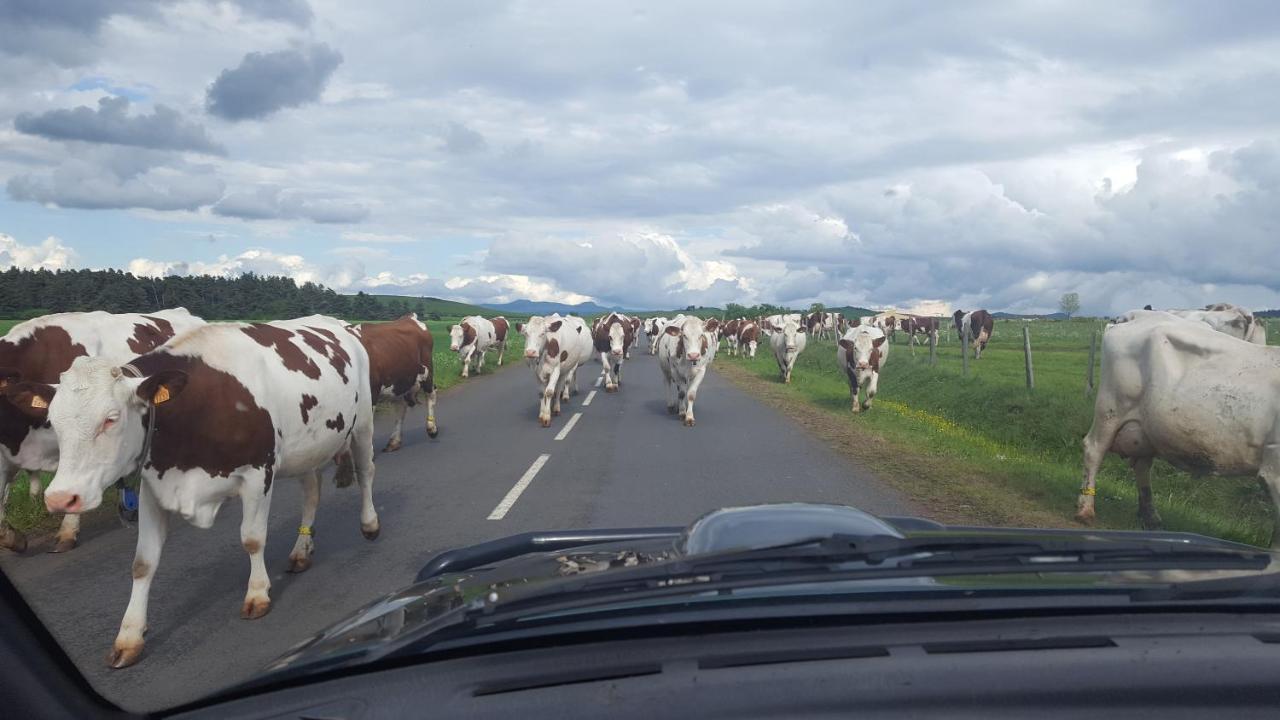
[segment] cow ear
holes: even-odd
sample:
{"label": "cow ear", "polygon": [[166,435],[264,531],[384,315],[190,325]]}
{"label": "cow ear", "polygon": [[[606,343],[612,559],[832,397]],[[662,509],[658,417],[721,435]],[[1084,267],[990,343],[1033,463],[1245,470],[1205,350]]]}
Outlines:
{"label": "cow ear", "polygon": [[675,327],[668,327],[665,329],[665,333],[672,336],[680,336],[680,330]]}
{"label": "cow ear", "polygon": [[548,327],[549,332],[555,332],[559,330],[562,325],[563,321],[557,320]]}
{"label": "cow ear", "polygon": [[515,328],[518,333],[522,333],[524,324],[522,323],[516,323]]}
{"label": "cow ear", "polygon": [[0,367],[0,390],[9,385],[16,383],[21,379],[21,373],[16,368],[4,367]]}
{"label": "cow ear", "polygon": [[873,346],[878,348],[883,344],[886,338],[883,336],[876,338],[872,341]]}
{"label": "cow ear", "polygon": [[852,341],[847,339],[842,338],[838,342],[839,346],[843,348],[847,351],[851,351],[854,345]]}
{"label": "cow ear", "polygon": [[42,423],[46,421],[48,408],[56,392],[56,387],[48,384],[29,382],[18,382],[6,385],[1,392],[6,400],[31,419]]}
{"label": "cow ear", "polygon": [[164,370],[156,373],[146,378],[138,387],[136,391],[136,396],[145,403],[157,405],[164,404],[180,394],[187,384],[188,376],[185,372],[178,370]]}

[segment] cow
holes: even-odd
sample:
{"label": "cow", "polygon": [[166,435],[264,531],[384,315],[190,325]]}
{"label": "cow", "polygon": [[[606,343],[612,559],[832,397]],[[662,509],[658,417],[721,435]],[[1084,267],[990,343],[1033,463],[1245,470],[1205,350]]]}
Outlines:
{"label": "cow", "polygon": [[304,489],[301,527],[290,557],[290,572],[308,570],[314,548],[312,528],[319,496],[319,469],[333,456],[348,456],[361,489],[361,531],[369,541],[377,537],[380,527],[373,501],[373,417],[368,354],[346,323],[322,315],[270,323],[215,323],[196,328],[122,365],[98,356],[77,358],[55,386],[39,383],[19,383],[15,399],[34,415],[48,419],[57,437],[61,459],[44,499],[51,512],[80,512],[100,505],[106,487],[135,471],[141,475],[137,547],[132,567],[133,592],[107,662],[117,668],[134,664],[142,654],[149,592],[166,536],[169,513],[176,513],[198,528],[210,528],[224,500],[237,495],[242,503],[241,540],[251,568],[240,617],[257,620],[270,610],[270,578],[263,558],[274,479],[299,477]]}
{"label": "cow", "polygon": [[[192,315],[184,307],[145,314],[110,314],[105,312],[63,313],[43,316],[17,324],[0,341],[0,390],[22,380],[48,384],[57,383],[59,375],[68,369],[75,358],[91,354],[121,362],[161,345],[179,333],[203,325],[204,321]],[[26,537],[5,522],[5,506],[10,486],[19,470],[27,470],[32,497],[39,496],[41,483],[37,472],[51,472],[57,469],[59,455],[55,433],[0,396],[0,545],[20,553],[27,549]],[[77,545],[80,516],[69,512],[63,517],[51,552],[68,552]]]}
{"label": "cow", "polygon": [[656,355],[657,351],[658,341],[667,322],[666,318],[658,317],[646,320],[645,329],[645,333],[649,340],[649,355]]}
{"label": "cow", "polygon": [[794,366],[799,354],[805,349],[807,342],[807,334],[804,327],[792,321],[786,321],[778,332],[774,333],[770,340],[776,361],[779,367],[782,383],[789,383]]}
{"label": "cow", "polygon": [[720,337],[720,332],[722,328],[722,323],[720,319],[713,317],[704,321],[704,331],[710,333],[714,336],[717,347]]}
{"label": "cow", "polygon": [[[1224,302],[1218,302],[1214,305],[1208,305],[1202,310],[1166,310],[1162,312],[1199,323],[1203,323],[1219,332],[1256,345],[1267,345],[1267,331],[1266,324],[1241,307]],[[1161,310],[1131,310],[1115,319],[1115,323],[1125,323],[1139,315],[1146,315],[1150,313],[1162,313]]]}
{"label": "cow", "polygon": [[461,377],[468,378],[472,362],[476,363],[476,372],[482,371],[486,352],[496,341],[495,325],[489,320],[480,316],[469,316],[462,319],[459,324],[450,327],[450,350],[458,353],[461,366]]}
{"label": "cow", "polygon": [[909,315],[900,318],[900,327],[908,336],[908,341],[914,355],[914,349],[917,342],[917,335],[922,335],[927,338],[936,338],[939,331],[939,320],[935,317],[929,317]]}
{"label": "cow", "polygon": [[738,333],[741,326],[748,321],[744,318],[740,318],[727,321],[722,328],[722,336],[727,343],[729,356],[733,356],[737,354],[738,344]]}
{"label": "cow", "polygon": [[497,316],[490,320],[494,329],[494,344],[498,349],[499,353],[496,366],[501,367],[503,363],[510,324],[504,316]]}
{"label": "cow", "polygon": [[[847,377],[850,389],[851,409],[854,413],[869,409],[878,390],[878,380],[880,371],[887,358],[889,346],[885,344],[886,336],[882,330],[874,326],[858,326],[847,331],[838,342],[836,353],[838,366],[843,369]],[[859,402],[859,388],[864,390],[866,399],[860,406]]]}
{"label": "cow", "polygon": [[739,353],[747,357],[754,358],[761,334],[761,327],[754,322],[747,321],[739,326],[737,344]]}
{"label": "cow", "polygon": [[953,315],[953,320],[959,337],[963,340],[967,328],[975,360],[980,359],[982,352],[986,347],[993,333],[994,325],[994,319],[986,309],[980,309],[966,313],[962,310],[957,310]]}
{"label": "cow", "polygon": [[542,427],[550,427],[552,416],[561,414],[561,401],[568,402],[571,392],[576,392],[576,374],[578,367],[592,356],[593,345],[591,333],[582,319],[575,316],[562,317],[555,314],[545,317],[534,317],[517,328],[525,336],[525,356],[534,372],[539,388],[539,421]]}
{"label": "cow", "polygon": [[437,437],[435,375],[433,357],[433,337],[426,325],[418,320],[416,314],[410,313],[394,321],[379,323],[368,323],[352,326],[351,331],[359,338],[369,357],[371,397],[376,398],[380,396],[392,399],[398,408],[393,432],[383,452],[392,452],[401,448],[403,421],[408,409],[417,403],[417,391],[420,387],[425,394],[427,406],[426,430],[429,437]]}
{"label": "cow", "polygon": [[716,347],[712,334],[706,331],[703,321],[694,315],[684,318],[679,324],[667,326],[659,343],[658,357],[667,393],[667,409],[669,413],[678,413],[685,426],[691,427],[695,426],[694,403],[707,368],[714,359]]}
{"label": "cow", "polygon": [[621,371],[626,352],[633,340],[633,326],[630,318],[623,314],[614,312],[604,317],[594,325],[592,333],[594,348],[598,354],[603,367],[604,386],[606,393],[617,392],[621,382]]}
{"label": "cow", "polygon": [[815,312],[806,317],[800,327],[804,327],[808,334],[820,339],[823,335],[826,318],[825,314],[821,312]]}
{"label": "cow", "polygon": [[641,331],[644,321],[637,316],[630,318],[631,330],[631,337],[632,339],[625,352],[625,359],[630,359],[630,349],[640,342]]}
{"label": "cow", "polygon": [[[1157,527],[1161,521],[1152,499],[1149,470],[1155,457],[1198,475],[1257,476],[1264,482],[1280,519],[1280,366],[1280,351],[1227,336],[1200,322],[1189,322],[1164,313],[1152,312],[1106,329],[1102,342],[1102,374],[1095,403],[1093,423],[1083,442],[1083,478],[1075,518],[1088,524],[1095,520],[1096,475],[1107,453],[1114,453],[1128,460],[1136,478],[1140,519],[1147,528]],[[1280,534],[1273,533],[1271,548],[1280,548]]]}

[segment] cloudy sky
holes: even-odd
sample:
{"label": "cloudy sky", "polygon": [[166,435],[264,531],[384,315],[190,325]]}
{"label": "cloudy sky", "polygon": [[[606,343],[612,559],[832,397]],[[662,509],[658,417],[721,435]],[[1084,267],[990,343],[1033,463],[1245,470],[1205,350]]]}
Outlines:
{"label": "cloudy sky", "polygon": [[907,306],[922,300],[1022,311],[1053,310],[1062,292],[1078,291],[1085,311],[1107,313],[1143,305],[1190,306],[1226,299],[1257,308],[1280,306],[1280,7],[1273,2],[807,3],[421,2],[314,0],[0,0],[0,267],[125,267],[138,274],[273,272],[341,289],[434,295],[487,303],[526,298],[657,308],[729,301]]}

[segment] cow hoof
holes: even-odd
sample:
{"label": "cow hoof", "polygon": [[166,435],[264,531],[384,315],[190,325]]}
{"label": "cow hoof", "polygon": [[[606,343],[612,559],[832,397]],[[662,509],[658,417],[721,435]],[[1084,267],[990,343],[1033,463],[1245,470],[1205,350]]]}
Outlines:
{"label": "cow hoof", "polygon": [[72,551],[77,545],[77,538],[70,538],[68,539],[57,539],[53,547],[48,551],[51,553],[62,553]]}
{"label": "cow hoof", "polygon": [[551,424],[551,421],[549,417],[540,417],[539,420],[540,426],[544,428],[549,428]]}
{"label": "cow hoof", "polygon": [[270,598],[258,598],[256,597],[245,600],[242,606],[241,619],[253,620],[260,619],[269,613],[271,606]]}
{"label": "cow hoof", "polygon": [[375,540],[380,535],[380,525],[376,524],[371,528],[367,528],[362,525],[361,532],[365,539],[369,541]]}
{"label": "cow hoof", "polygon": [[438,436],[439,432],[438,428],[432,427],[427,429],[427,433],[429,438],[435,438]]}
{"label": "cow hoof", "polygon": [[552,412],[552,416],[553,416],[557,417],[561,415],[561,410],[557,409],[553,409]]}
{"label": "cow hoof", "polygon": [[1093,525],[1096,519],[1096,515],[1093,509],[1089,508],[1090,509],[1078,511],[1074,517],[1077,522],[1088,525]]}
{"label": "cow hoof", "polygon": [[857,414],[861,412],[861,406],[855,403],[851,407],[851,413]]}
{"label": "cow hoof", "polygon": [[686,416],[683,422],[686,427],[695,427],[695,419],[691,416]]}
{"label": "cow hoof", "polygon": [[26,551],[28,543],[24,534],[6,525],[0,529],[0,546],[17,553],[22,553]]}
{"label": "cow hoof", "polygon": [[140,659],[143,649],[143,643],[140,642],[135,645],[123,646],[116,645],[109,653],[107,657],[107,662],[110,667],[114,669],[122,669],[135,664]]}
{"label": "cow hoof", "polygon": [[1153,514],[1153,515],[1145,517],[1140,516],[1141,523],[1144,530],[1158,530],[1162,528],[1162,519],[1158,513]]}
{"label": "cow hoof", "polygon": [[383,450],[383,452],[393,452],[401,449],[402,445],[401,441],[395,440],[397,441],[389,441]]}
{"label": "cow hoof", "polygon": [[291,557],[288,572],[293,573],[303,573],[311,567],[311,558],[307,556],[305,557]]}

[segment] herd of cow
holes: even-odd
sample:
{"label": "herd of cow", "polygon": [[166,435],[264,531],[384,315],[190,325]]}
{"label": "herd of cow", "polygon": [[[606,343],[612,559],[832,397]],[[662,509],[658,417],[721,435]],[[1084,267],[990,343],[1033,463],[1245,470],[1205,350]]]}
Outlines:
{"label": "herd of cow", "polygon": [[[165,539],[169,513],[207,529],[225,500],[239,496],[244,508],[240,537],[251,564],[242,617],[257,618],[268,613],[270,582],[263,555],[274,478],[297,477],[303,484],[302,522],[289,560],[292,572],[310,567],[321,470],[334,463],[339,487],[357,483],[361,491],[360,530],[370,540],[380,532],[373,500],[373,407],[379,396],[395,401],[394,427],[385,451],[399,449],[406,410],[425,395],[427,434],[437,435],[433,337],[412,314],[393,322],[352,325],[323,315],[266,323],[207,323],[180,308],[148,314],[66,313],[18,323],[0,342],[0,546],[22,552],[27,540],[3,519],[10,487],[19,470],[55,472],[44,494],[46,508],[63,516],[53,550],[66,552],[75,546],[80,513],[97,507],[111,485],[138,480],[138,529],[131,598],[108,660],[114,668],[134,664],[142,653],[149,591]],[[1133,311],[1115,320],[1104,335],[1102,372],[1092,428],[1084,441],[1084,477],[1076,516],[1087,523],[1094,518],[1095,475],[1109,451],[1129,459],[1136,476],[1142,521],[1149,526],[1160,522],[1151,499],[1149,469],[1157,456],[1192,472],[1260,476],[1280,503],[1280,350],[1265,347],[1265,327],[1244,309],[1224,304],[1193,311]],[[618,391],[626,358],[645,337],[665,379],[668,410],[692,427],[698,389],[723,340],[730,355],[754,356],[759,343],[768,338],[785,383],[810,336],[836,338],[837,362],[848,377],[853,412],[870,408],[894,331],[939,338],[939,319],[889,313],[848,321],[836,313],[789,314],[725,320],[692,316],[642,319],[612,312],[590,324],[578,316],[539,316],[515,325],[539,388],[539,421],[544,428],[577,390],[577,371],[598,355],[605,392]],[[450,349],[459,353],[464,378],[495,348],[501,365],[510,328],[506,319],[472,316],[450,328]],[[970,339],[977,357],[994,332],[991,314],[981,310],[954,315],[957,336]],[[40,494],[39,474],[30,474],[32,496]]]}

